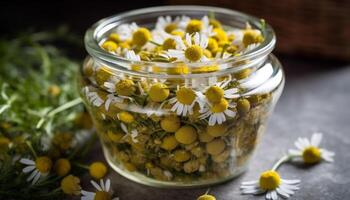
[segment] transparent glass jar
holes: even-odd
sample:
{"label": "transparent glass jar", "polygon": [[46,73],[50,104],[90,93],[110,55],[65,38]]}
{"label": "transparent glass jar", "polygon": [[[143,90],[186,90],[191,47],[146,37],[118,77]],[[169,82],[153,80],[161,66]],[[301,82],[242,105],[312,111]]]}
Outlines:
{"label": "transparent glass jar", "polygon": [[[85,37],[85,45],[89,54],[84,63],[81,73],[80,84],[81,94],[92,117],[103,148],[104,155],[112,168],[125,177],[139,183],[160,187],[188,187],[210,185],[229,180],[246,170],[249,160],[259,140],[266,127],[267,121],[282,91],[284,83],[284,75],[279,61],[271,54],[276,40],[272,28],[267,24],[261,29],[261,21],[256,18],[236,11],[213,7],[191,6],[167,6],[149,8],[132,11],[113,16],[100,21],[87,30]],[[202,63],[172,63],[140,61],[134,62],[105,51],[99,45],[119,24],[135,22],[142,26],[152,28],[158,16],[173,16],[186,15],[193,18],[199,18],[211,12],[215,12],[215,17],[226,26],[242,28],[249,22],[252,27],[261,31],[265,39],[258,47],[239,56]],[[180,89],[184,87],[183,96],[190,98],[200,94],[204,97],[208,88],[219,84],[225,90],[231,89],[237,91],[236,97],[219,101],[223,104],[218,109],[208,106],[205,113],[199,103],[191,104],[193,111],[184,115],[173,111],[174,100]],[[106,82],[114,79],[122,80],[127,87],[121,87],[113,93],[106,88]],[[211,119],[214,114],[224,116],[225,121],[221,118]]]}

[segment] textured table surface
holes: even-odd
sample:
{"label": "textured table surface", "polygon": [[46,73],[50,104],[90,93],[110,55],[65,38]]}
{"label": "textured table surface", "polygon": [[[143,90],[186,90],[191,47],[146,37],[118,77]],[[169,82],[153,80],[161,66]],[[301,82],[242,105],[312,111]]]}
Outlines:
{"label": "textured table surface", "polygon": [[[344,200],[350,198],[350,105],[350,66],[344,67],[333,66],[330,68],[320,63],[307,63],[287,60],[283,63],[288,67],[285,89],[279,101],[271,118],[266,132],[257,148],[248,171],[237,178],[227,183],[211,187],[211,193],[215,195],[218,200],[229,200],[238,199],[247,200],[264,199],[264,196],[240,195],[239,186],[242,181],[258,179],[260,173],[270,168],[277,159],[288,149],[293,147],[294,140],[300,136],[310,137],[314,131],[324,132],[324,139],[321,144],[325,148],[336,152],[335,163],[322,163],[318,165],[307,167],[300,165],[285,164],[279,170],[282,177],[288,179],[298,179],[302,180],[301,189],[290,199],[323,200]],[[111,170],[108,176],[111,180],[114,192],[122,200],[194,200],[208,188],[190,189],[159,189],[141,185],[130,181]],[[96,146],[97,152],[94,157],[103,158],[99,145]],[[316,69],[315,65],[322,66]]]}

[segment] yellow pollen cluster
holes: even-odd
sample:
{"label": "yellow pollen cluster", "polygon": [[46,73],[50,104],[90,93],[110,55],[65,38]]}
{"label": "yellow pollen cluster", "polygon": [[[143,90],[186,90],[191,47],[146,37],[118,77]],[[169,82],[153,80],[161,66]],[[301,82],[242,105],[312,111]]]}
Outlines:
{"label": "yellow pollen cluster", "polygon": [[176,97],[179,102],[186,105],[190,105],[192,104],[196,97],[196,96],[193,90],[189,88],[187,88],[183,87],[179,89],[176,93]]}
{"label": "yellow pollen cluster", "polygon": [[125,79],[120,81],[116,84],[115,89],[117,93],[118,94],[124,96],[128,96],[132,95],[135,91],[134,82],[132,80],[128,79]]}
{"label": "yellow pollen cluster", "polygon": [[209,102],[214,104],[219,103],[224,96],[224,90],[221,88],[217,86],[211,86],[205,93],[206,96]]}
{"label": "yellow pollen cluster", "polygon": [[110,200],[112,199],[110,194],[108,192],[104,191],[97,191],[95,194],[94,200]]}
{"label": "yellow pollen cluster", "polygon": [[259,183],[261,189],[266,190],[273,190],[277,188],[281,183],[281,179],[279,175],[276,171],[271,170],[263,172],[260,176]]}
{"label": "yellow pollen cluster", "polygon": [[214,113],[219,113],[223,112],[228,108],[228,104],[227,100],[226,100],[223,98],[222,98],[219,103],[216,103],[212,105],[211,110]]}
{"label": "yellow pollen cluster", "polygon": [[177,48],[176,47],[176,43],[174,39],[170,38],[169,38],[164,41],[162,46],[164,50],[173,49]]}
{"label": "yellow pollen cluster", "polygon": [[202,21],[195,19],[191,19],[193,20],[189,21],[188,25],[186,27],[186,32],[191,34],[196,32],[200,32],[202,29],[203,28]]}
{"label": "yellow pollen cluster", "polygon": [[161,83],[157,83],[153,85],[152,85],[149,91],[149,96],[152,101],[157,102],[161,102],[165,100],[169,95],[169,90],[167,86],[165,84]]}
{"label": "yellow pollen cluster", "polygon": [[91,164],[89,168],[89,172],[91,176],[92,177],[96,179],[100,179],[104,177],[105,176],[107,172],[107,168],[105,164],[101,162],[95,162]]}
{"label": "yellow pollen cluster", "polygon": [[185,50],[185,57],[189,60],[193,62],[195,62],[201,59],[203,55],[203,50],[200,46],[196,45],[191,45],[193,46],[189,47]]}
{"label": "yellow pollen cluster", "polygon": [[313,164],[317,163],[321,161],[321,152],[319,148],[312,146],[309,147],[305,149],[304,150],[302,154],[303,159],[305,163],[309,164]]}
{"label": "yellow pollen cluster", "polygon": [[80,181],[80,179],[79,178],[72,175],[69,175],[62,179],[61,184],[61,188],[64,193],[70,195],[79,195],[81,190]]}
{"label": "yellow pollen cluster", "polygon": [[173,23],[169,23],[169,24],[165,26],[164,30],[168,33],[172,33],[173,31],[177,29],[177,24]]}
{"label": "yellow pollen cluster", "polygon": [[52,162],[50,158],[46,156],[41,156],[43,157],[38,157],[35,161],[35,165],[37,170],[42,173],[47,173],[51,170],[52,166]]}
{"label": "yellow pollen cluster", "polygon": [[123,122],[128,124],[134,122],[135,120],[133,116],[134,115],[132,115],[128,112],[124,111],[120,111],[122,112],[118,113],[118,116],[119,120]]}
{"label": "yellow pollen cluster", "polygon": [[134,32],[132,38],[132,43],[138,46],[144,46],[151,38],[152,37],[150,31],[148,29],[144,28],[140,28]]}

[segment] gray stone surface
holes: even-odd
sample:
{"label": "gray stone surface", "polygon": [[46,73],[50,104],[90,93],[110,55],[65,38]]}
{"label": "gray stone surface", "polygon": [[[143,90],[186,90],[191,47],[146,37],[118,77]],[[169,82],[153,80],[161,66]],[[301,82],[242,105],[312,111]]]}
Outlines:
{"label": "gray stone surface", "polygon": [[[324,133],[324,139],[321,145],[325,148],[336,152],[334,164],[323,163],[310,167],[299,165],[284,164],[279,171],[282,176],[287,179],[302,179],[301,189],[290,199],[325,200],[339,200],[350,199],[350,100],[350,67],[335,68],[331,70],[306,73],[308,65],[302,65],[294,62],[287,67],[299,68],[290,73],[288,71],[285,89],[275,109],[266,132],[261,141],[252,160],[248,171],[236,179],[227,183],[211,187],[211,193],[215,195],[218,200],[227,200],[240,199],[247,200],[264,199],[264,196],[242,196],[239,191],[240,182],[258,178],[261,172],[270,168],[277,159],[288,149],[293,147],[294,140],[300,136],[310,137],[314,131],[320,131]],[[112,180],[112,187],[121,200],[194,200],[201,194],[205,192],[207,188],[193,189],[161,189],[144,186],[130,181],[111,171],[108,177]],[[102,159],[102,154],[99,150],[96,156]]]}

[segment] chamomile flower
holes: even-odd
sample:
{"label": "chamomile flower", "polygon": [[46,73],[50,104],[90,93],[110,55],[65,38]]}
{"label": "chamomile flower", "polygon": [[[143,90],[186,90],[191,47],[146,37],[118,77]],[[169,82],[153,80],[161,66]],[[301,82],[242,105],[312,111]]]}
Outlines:
{"label": "chamomile flower", "polygon": [[110,188],[111,184],[110,179],[107,179],[105,183],[101,178],[100,183],[100,185],[94,181],[92,180],[91,179],[91,184],[94,186],[97,191],[95,192],[91,192],[83,190],[81,192],[82,195],[81,200],[103,200],[108,199],[115,200],[119,200],[119,198],[118,197],[112,198],[112,193],[110,190]]}
{"label": "chamomile flower", "polygon": [[200,103],[199,104],[201,108],[204,104],[203,97],[200,93],[193,90],[191,88],[183,87],[179,88],[179,86],[176,92],[176,96],[170,99],[168,103],[173,104],[171,111],[176,112],[177,115],[187,116],[188,114],[191,115],[193,114],[193,108],[196,103]]}
{"label": "chamomile flower", "polygon": [[52,162],[50,158],[46,156],[36,157],[35,161],[33,160],[28,159],[24,158],[20,159],[20,163],[27,165],[27,166],[22,169],[23,173],[31,173],[27,180],[29,182],[31,181],[33,185],[36,184],[41,177],[44,177],[48,175],[52,167]]}
{"label": "chamomile flower", "polygon": [[120,40],[124,41],[130,39],[131,39],[133,33],[139,28],[137,24],[136,23],[132,23],[130,24],[123,24],[117,27],[116,32],[119,36]]}
{"label": "chamomile flower", "polygon": [[192,38],[190,34],[186,34],[185,38],[186,44],[186,46],[182,40],[177,40],[177,45],[182,49],[169,49],[167,52],[168,55],[177,59],[177,61],[197,62],[201,62],[208,61],[208,58],[204,55],[204,51],[208,44],[208,37],[203,34],[200,34],[196,32],[193,37],[193,41],[192,43]]}
{"label": "chamomile flower", "polygon": [[136,87],[134,83],[131,79],[124,79],[121,77],[114,76],[109,80],[107,81],[103,84],[109,93],[115,93],[120,97],[128,98],[130,96],[136,91]]}
{"label": "chamomile flower", "polygon": [[228,102],[226,99],[222,98],[221,98],[219,102],[214,104],[208,103],[209,106],[205,106],[200,112],[202,113],[199,117],[200,119],[204,119],[209,117],[208,125],[211,126],[215,125],[216,124],[221,124],[226,121],[226,116],[229,117],[233,118],[236,116],[236,112],[232,111],[231,108],[233,108],[237,105],[236,104],[232,102]]}
{"label": "chamomile flower", "polygon": [[207,88],[205,92],[205,95],[208,101],[213,104],[218,103],[220,102],[222,98],[233,99],[233,98],[237,98],[241,95],[238,94],[239,90],[237,88],[225,89],[227,90],[223,89],[231,82],[231,78],[227,79],[229,80],[222,81],[215,84]]}
{"label": "chamomile flower", "polygon": [[186,32],[191,34],[197,32],[203,34],[207,36],[211,36],[215,34],[213,31],[213,27],[210,24],[208,16],[203,16],[201,20],[196,19],[192,19],[188,21],[186,26],[185,28]]}
{"label": "chamomile flower", "polygon": [[250,194],[257,195],[266,193],[266,196],[265,196],[267,200],[275,200],[279,199],[279,195],[280,196],[284,198],[288,198],[293,195],[295,191],[299,190],[299,188],[300,180],[290,180],[282,179],[279,174],[275,171],[273,170],[268,170],[270,171],[266,171],[261,174],[259,180],[244,182],[242,183],[240,188],[242,192],[242,194]]}
{"label": "chamomile flower", "polygon": [[289,150],[289,154],[293,156],[298,156],[302,157],[303,161],[308,164],[314,164],[319,162],[322,160],[324,160],[328,162],[333,162],[333,156],[335,155],[334,152],[329,151],[325,149],[319,147],[320,144],[322,139],[322,133],[314,133],[311,138],[310,140],[306,138],[298,138],[296,142],[295,140],[295,145],[297,149],[291,149]]}
{"label": "chamomile flower", "polygon": [[126,134],[123,138],[123,139],[129,136],[130,136],[130,137],[134,143],[138,143],[137,137],[138,135],[138,131],[135,129],[134,129],[130,131],[128,130],[127,126],[123,123],[120,124],[121,128]]}
{"label": "chamomile flower", "polygon": [[100,97],[96,91],[90,91],[89,87],[87,86],[83,88],[83,92],[85,95],[88,101],[93,105],[97,107],[100,107],[104,102],[104,100]]}
{"label": "chamomile flower", "polygon": [[156,30],[162,30],[170,34],[173,31],[179,29],[183,29],[190,20],[190,18],[186,16],[177,17],[174,19],[171,18],[171,16],[162,16],[158,17],[155,27]]}

